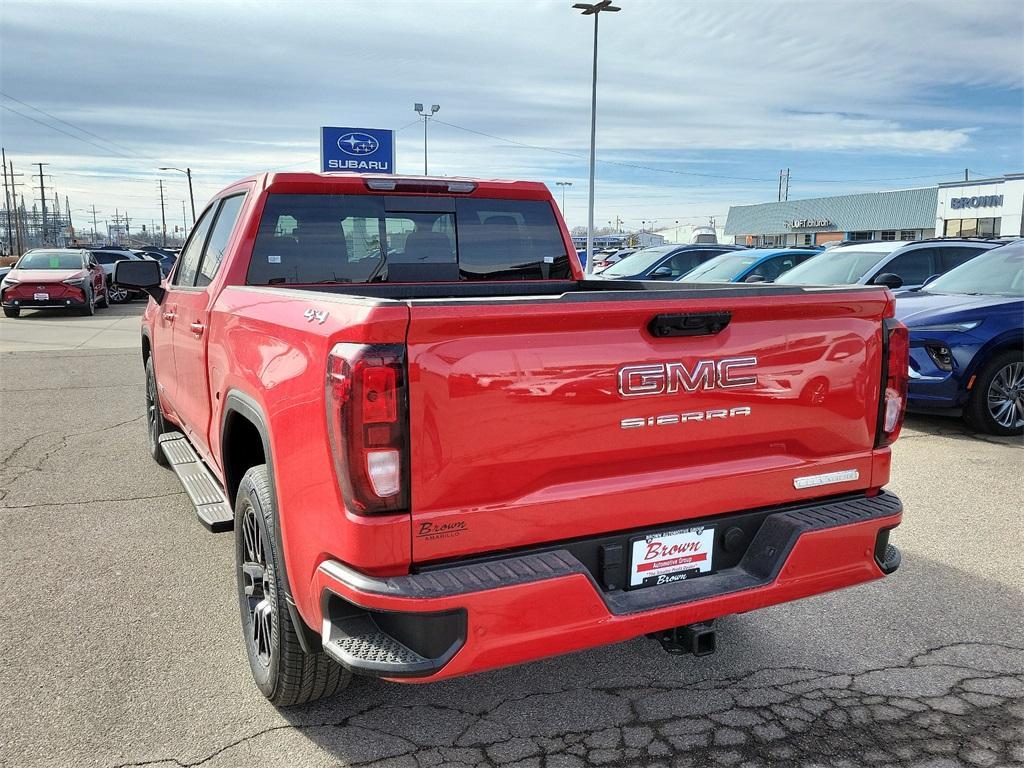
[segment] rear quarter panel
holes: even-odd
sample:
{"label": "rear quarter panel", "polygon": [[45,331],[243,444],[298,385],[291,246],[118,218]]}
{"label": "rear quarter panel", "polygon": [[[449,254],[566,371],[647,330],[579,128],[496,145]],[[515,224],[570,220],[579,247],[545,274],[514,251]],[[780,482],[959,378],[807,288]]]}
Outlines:
{"label": "rear quarter panel", "polygon": [[[239,392],[255,401],[267,422],[277,502],[288,572],[297,604],[306,617],[314,615],[305,588],[320,562],[330,555],[368,573],[389,574],[407,569],[410,558],[409,515],[362,517],[347,513],[336,480],[325,417],[325,382],[327,357],[335,342],[402,343],[405,337],[409,309],[401,303],[284,289],[228,287],[218,296],[210,317],[209,365],[214,425],[223,425],[228,393]],[[222,430],[214,428],[211,435],[212,454],[222,458]],[[308,309],[327,313],[323,323],[305,317]],[[224,480],[222,466],[216,468]]]}

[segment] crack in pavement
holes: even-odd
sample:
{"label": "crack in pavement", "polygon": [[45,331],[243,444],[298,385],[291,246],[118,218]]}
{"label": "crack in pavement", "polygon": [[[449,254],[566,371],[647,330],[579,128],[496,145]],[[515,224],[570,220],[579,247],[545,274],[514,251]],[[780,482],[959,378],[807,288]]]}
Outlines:
{"label": "crack in pavement", "polygon": [[[430,766],[512,768],[569,768],[592,765],[633,766],[640,768],[795,765],[835,766],[935,764],[997,766],[1024,765],[1024,648],[996,643],[954,643],[920,651],[905,664],[851,672],[791,666],[760,670],[743,675],[675,684],[647,677],[595,680],[578,686],[499,699],[488,711],[431,702],[429,687],[407,693],[390,686],[364,684],[356,690],[386,699],[332,721],[301,723],[301,709],[282,713],[298,722],[269,727],[224,745],[194,761],[175,756],[122,763],[116,767],[163,765],[184,768],[213,764],[256,763],[262,751],[272,760],[317,745],[345,765],[363,768],[426,768]],[[281,741],[298,735],[309,741]]]}
{"label": "crack in pavement", "polygon": [[185,494],[184,490],[179,491],[143,496],[129,496],[113,498],[86,499],[80,500],[56,502],[49,502],[19,505],[6,505],[0,506],[0,511],[4,510],[27,509],[42,507],[62,507],[86,504],[103,503],[116,503],[132,501],[147,500],[179,496]]}

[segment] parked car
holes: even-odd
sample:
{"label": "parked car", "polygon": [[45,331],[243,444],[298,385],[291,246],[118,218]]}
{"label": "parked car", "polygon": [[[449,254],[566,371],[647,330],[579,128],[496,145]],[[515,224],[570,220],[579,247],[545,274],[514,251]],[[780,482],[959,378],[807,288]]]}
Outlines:
{"label": "parked car", "polygon": [[138,256],[151,259],[160,263],[162,274],[167,278],[176,262],[176,255],[166,251],[152,247],[134,250],[133,253]]}
{"label": "parked car", "polygon": [[1024,241],[1018,241],[984,253],[932,281],[918,291],[897,293],[896,314],[909,327],[910,343],[908,405],[915,410],[940,411],[961,415],[976,430],[997,435],[1020,435],[1024,430]]}
{"label": "parked car", "polygon": [[137,260],[141,257],[128,250],[108,247],[90,249],[105,273],[110,302],[117,304],[124,303],[143,295],[141,292],[128,290],[113,283],[113,274],[116,263],[122,260]]}
{"label": "parked car", "polygon": [[616,263],[627,256],[631,255],[639,250],[638,248],[622,248],[624,249],[612,250],[597,254],[595,258],[594,267],[595,273],[599,272]]}
{"label": "parked car", "polygon": [[[344,688],[352,672],[394,680],[440,680],[653,633],[672,652],[713,652],[714,618],[882,578],[900,565],[889,532],[901,522],[902,504],[889,492],[890,445],[900,432],[906,391],[906,328],[891,318],[891,294],[876,285],[820,291],[791,286],[735,284],[695,302],[699,287],[585,280],[554,199],[543,183],[275,172],[241,181],[217,194],[200,217],[169,281],[153,262],[119,262],[114,281],[150,293],[140,331],[147,398],[148,452],[175,471],[207,528],[235,531],[235,577],[243,643],[257,687],[277,706],[305,702]],[[813,324],[792,321],[813,312]]]}
{"label": "parked car", "polygon": [[97,307],[105,308],[110,305],[104,272],[92,254],[83,249],[33,249],[24,254],[0,282],[0,301],[5,317],[18,318],[22,309],[55,308],[77,309],[82,315],[94,315]]}
{"label": "parked car", "polygon": [[783,275],[776,282],[783,284],[822,285],[867,284],[884,285],[892,289],[920,287],[930,279],[954,268],[983,252],[999,246],[999,242],[991,241],[948,239],[935,239],[918,241],[876,241],[828,249]]}
{"label": "parked car", "polygon": [[673,280],[677,279],[701,264],[723,253],[746,249],[741,246],[721,244],[672,244],[642,249],[622,259],[594,276],[604,279],[627,280]]}
{"label": "parked car", "polygon": [[821,252],[821,248],[798,248],[778,249],[764,248],[723,253],[709,260],[677,279],[677,282],[695,283],[762,282],[774,282],[780,275]]}

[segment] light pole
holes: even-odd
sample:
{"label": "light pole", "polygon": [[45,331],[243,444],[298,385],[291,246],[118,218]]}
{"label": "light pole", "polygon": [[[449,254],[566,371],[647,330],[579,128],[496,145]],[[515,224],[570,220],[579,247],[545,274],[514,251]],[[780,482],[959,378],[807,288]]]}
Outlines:
{"label": "light pole", "polygon": [[598,33],[598,19],[601,12],[617,12],[622,9],[611,4],[611,0],[602,0],[596,3],[575,3],[572,8],[581,10],[583,15],[594,15],[594,33],[593,56],[591,132],[590,149],[590,164],[587,247],[587,263],[585,271],[587,275],[593,274],[593,256],[592,252],[594,225],[595,169],[596,159],[596,95],[597,73]]}
{"label": "light pole", "polygon": [[561,211],[564,219],[565,213],[565,197],[566,187],[570,187],[573,186],[573,182],[567,181],[558,181],[555,185],[562,187],[562,202]]}
{"label": "light pole", "polygon": [[183,173],[187,176],[188,182],[192,219],[193,224],[195,224],[195,211],[194,198],[192,185],[191,168],[182,169],[174,167],[160,167],[159,170],[169,170]]}
{"label": "light pole", "polygon": [[428,119],[440,110],[440,106],[436,104],[432,105],[429,113],[425,112],[424,107],[422,103],[414,103],[414,109],[424,120],[424,176],[428,175],[427,146],[427,127]]}

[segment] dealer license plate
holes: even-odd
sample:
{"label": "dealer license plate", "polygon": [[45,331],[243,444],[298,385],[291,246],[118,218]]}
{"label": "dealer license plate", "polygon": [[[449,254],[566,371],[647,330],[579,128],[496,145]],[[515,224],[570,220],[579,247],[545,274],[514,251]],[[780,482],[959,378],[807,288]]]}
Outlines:
{"label": "dealer license plate", "polygon": [[714,526],[699,526],[659,532],[632,541],[630,572],[630,587],[642,587],[670,583],[710,573],[712,568],[714,533]]}
{"label": "dealer license plate", "polygon": [[50,297],[48,293],[33,293],[33,299],[37,301],[48,301]]}

